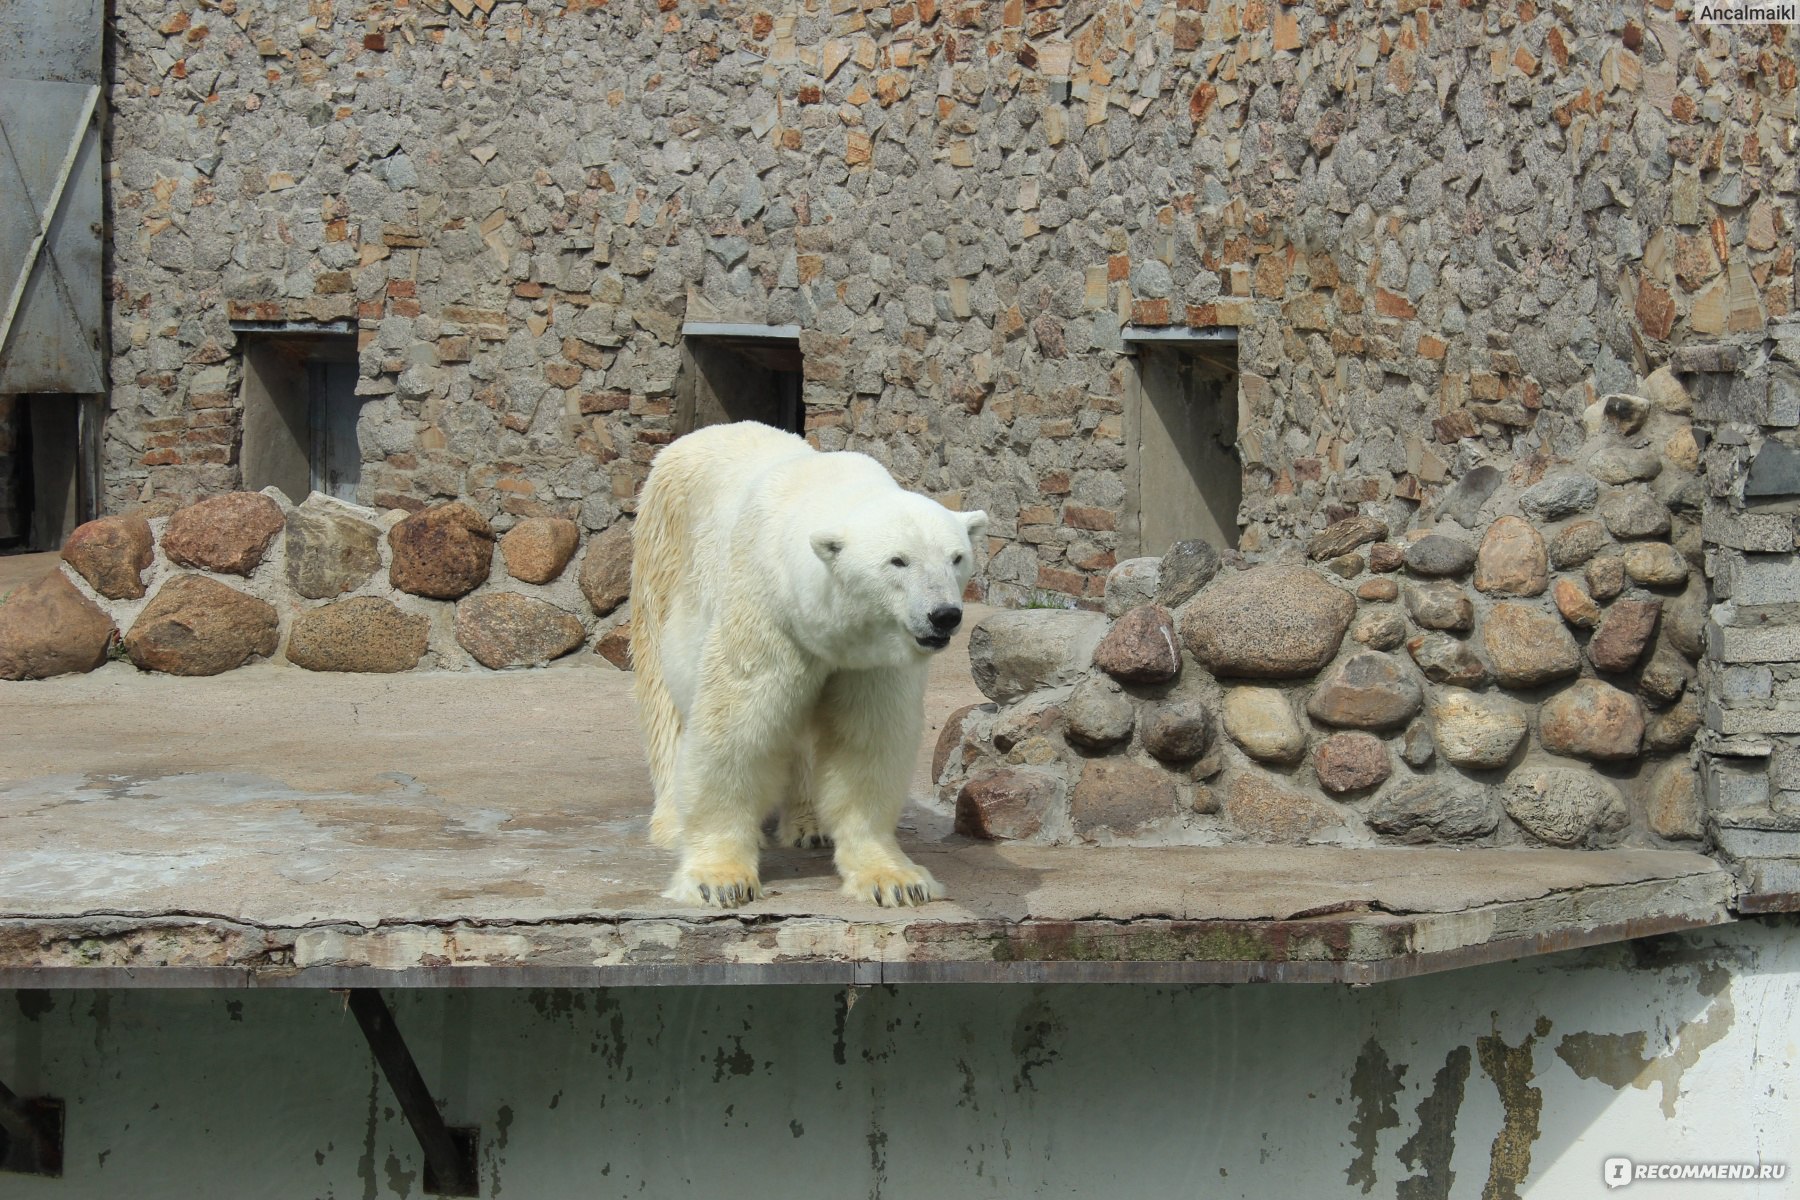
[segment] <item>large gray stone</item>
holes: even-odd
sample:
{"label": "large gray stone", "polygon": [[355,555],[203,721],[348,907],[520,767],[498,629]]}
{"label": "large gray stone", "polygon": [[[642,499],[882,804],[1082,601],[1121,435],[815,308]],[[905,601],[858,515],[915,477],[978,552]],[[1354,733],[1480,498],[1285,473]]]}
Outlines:
{"label": "large gray stone", "polygon": [[1665,538],[1672,528],[1669,510],[1643,487],[1634,487],[1616,492],[1601,502],[1599,508],[1600,517],[1613,537],[1621,541],[1649,538]]}
{"label": "large gray stone", "polygon": [[369,579],[381,565],[379,528],[347,513],[309,503],[289,511],[286,520],[286,570],[290,586],[302,597],[319,599],[335,597],[356,589]]}
{"label": "large gray stone", "polygon": [[1469,471],[1442,496],[1435,511],[1438,517],[1452,520],[1466,528],[1473,529],[1480,525],[1480,512],[1487,501],[1500,486],[1504,477],[1496,467],[1484,464]]}
{"label": "large gray stone", "polygon": [[1177,799],[1176,787],[1169,773],[1161,768],[1146,766],[1121,756],[1093,759],[1083,766],[1081,777],[1070,795],[1070,814],[1077,834],[1092,841],[1102,830],[1116,837],[1133,837],[1143,832],[1149,826],[1174,815]]}
{"label": "large gray stone", "polygon": [[1134,705],[1122,694],[1117,684],[1105,678],[1088,678],[1076,686],[1062,707],[1067,724],[1067,738],[1072,744],[1088,749],[1102,749],[1127,739],[1131,734],[1135,717]]}
{"label": "large gray stone", "polygon": [[1217,548],[1204,540],[1190,539],[1175,542],[1160,560],[1155,595],[1156,602],[1169,609],[1178,608],[1214,579],[1221,566],[1221,555]]}
{"label": "large gray stone", "polygon": [[1426,779],[1403,782],[1383,793],[1368,811],[1366,818],[1370,827],[1379,833],[1410,845],[1438,841],[1463,842],[1493,834],[1501,817],[1500,807],[1487,789],[1449,779]]}
{"label": "large gray stone", "polygon": [[1642,706],[1636,697],[1595,679],[1581,679],[1546,701],[1540,710],[1539,734],[1545,748],[1555,753],[1601,761],[1626,760],[1637,756],[1645,728]]}
{"label": "large gray stone", "polygon": [[1490,674],[1486,665],[1467,643],[1448,634],[1433,632],[1414,636],[1406,642],[1409,653],[1426,678],[1433,682],[1460,688],[1481,688],[1490,680]]}
{"label": "large gray stone", "polygon": [[1434,693],[1430,707],[1434,743],[1444,759],[1456,766],[1477,770],[1495,769],[1506,765],[1524,738],[1528,727],[1528,712],[1524,705],[1505,697],[1457,690]]}
{"label": "large gray stone", "polygon": [[1464,588],[1456,583],[1441,582],[1430,584],[1408,584],[1404,591],[1405,605],[1414,622],[1424,629],[1444,631],[1468,631],[1474,627],[1474,611],[1472,601]]}
{"label": "large gray stone", "polygon": [[1167,762],[1185,762],[1199,757],[1206,752],[1212,740],[1213,720],[1210,711],[1200,702],[1192,700],[1173,700],[1145,705],[1139,714],[1138,731],[1145,750],[1158,759]]}
{"label": "large gray stone", "polygon": [[620,521],[589,540],[578,574],[579,587],[595,614],[604,617],[615,611],[629,597],[633,546],[631,525]]}
{"label": "large gray stone", "polygon": [[1357,606],[1353,597],[1311,569],[1275,563],[1216,580],[1184,609],[1180,628],[1189,651],[1214,674],[1228,677],[1291,678],[1314,674],[1335,656]]}
{"label": "large gray stone", "polygon": [[1267,842],[1302,843],[1342,827],[1344,811],[1321,798],[1286,787],[1257,771],[1245,770],[1232,779],[1224,809],[1227,818],[1240,833],[1254,840]]}
{"label": "large gray stone", "polygon": [[1101,639],[1105,636],[1110,623],[1102,613],[1040,609],[994,613],[975,627],[970,636],[969,651],[973,681],[988,698],[1006,704],[1039,689],[1072,683],[1085,672]]}
{"label": "large gray stone", "polygon": [[1564,472],[1549,477],[1524,491],[1519,498],[1520,507],[1529,515],[1540,521],[1548,522],[1558,520],[1592,508],[1598,499],[1598,485],[1593,478],[1578,472]]}
{"label": "large gray stone", "polygon": [[1404,725],[1419,712],[1422,704],[1422,692],[1417,681],[1390,656],[1378,653],[1359,653],[1339,663],[1320,680],[1307,706],[1308,713],[1316,720],[1329,725],[1362,729],[1393,729]]}
{"label": "large gray stone", "polygon": [[1160,577],[1160,560],[1153,557],[1138,557],[1119,562],[1110,570],[1105,584],[1104,609],[1108,616],[1118,617],[1129,609],[1155,601]]}
{"label": "large gray stone", "polygon": [[1591,519],[1572,522],[1557,533],[1549,545],[1549,562],[1554,568],[1561,570],[1584,564],[1609,542],[1609,537],[1602,522]]}
{"label": "large gray stone", "polygon": [[1461,539],[1433,533],[1420,538],[1407,545],[1404,551],[1404,563],[1412,574],[1425,577],[1460,577],[1468,573],[1474,564],[1476,553],[1475,547]]}
{"label": "large gray stone", "polygon": [[1579,673],[1581,666],[1581,650],[1559,618],[1534,606],[1518,603],[1497,604],[1484,619],[1482,634],[1486,658],[1497,680],[1504,686],[1519,688],[1535,687]]}
{"label": "large gray stone", "polygon": [[1544,843],[1560,847],[1597,847],[1612,843],[1629,822],[1629,812],[1617,787],[1589,771],[1533,765],[1516,770],[1505,782],[1501,798],[1509,815],[1527,832]]}

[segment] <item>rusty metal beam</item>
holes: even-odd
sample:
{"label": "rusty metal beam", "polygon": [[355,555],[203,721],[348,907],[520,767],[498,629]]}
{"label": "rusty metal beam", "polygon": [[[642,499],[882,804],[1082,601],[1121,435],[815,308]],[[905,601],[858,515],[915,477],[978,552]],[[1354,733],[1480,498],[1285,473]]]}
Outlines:
{"label": "rusty metal beam", "polygon": [[62,1100],[49,1098],[22,1098],[0,1082],[0,1172],[60,1177],[62,1173],[64,1106]]}
{"label": "rusty metal beam", "polygon": [[375,988],[353,988],[348,995],[349,1006],[425,1155],[424,1191],[445,1196],[479,1196],[476,1150],[479,1144],[475,1129],[452,1129],[446,1125],[383,998]]}

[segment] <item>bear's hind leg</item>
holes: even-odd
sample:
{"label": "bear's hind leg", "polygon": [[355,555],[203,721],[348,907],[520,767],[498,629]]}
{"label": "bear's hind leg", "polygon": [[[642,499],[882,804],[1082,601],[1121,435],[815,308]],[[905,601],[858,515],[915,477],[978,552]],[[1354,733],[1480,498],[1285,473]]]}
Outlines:
{"label": "bear's hind leg", "polygon": [[833,843],[825,830],[816,809],[813,792],[811,739],[807,736],[795,753],[787,792],[782,803],[775,838],[777,844],[801,849],[815,849],[829,846]]}

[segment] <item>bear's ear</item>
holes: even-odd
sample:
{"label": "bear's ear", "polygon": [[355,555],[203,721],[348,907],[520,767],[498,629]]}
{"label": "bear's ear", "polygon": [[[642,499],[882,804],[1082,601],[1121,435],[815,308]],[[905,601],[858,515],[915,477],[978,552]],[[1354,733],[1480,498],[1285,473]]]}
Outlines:
{"label": "bear's ear", "polygon": [[829,567],[834,565],[845,544],[843,534],[836,531],[818,531],[811,535],[811,545],[814,552],[822,562]]}
{"label": "bear's ear", "polygon": [[959,514],[963,520],[972,544],[978,540],[985,532],[989,524],[988,514],[983,510]]}

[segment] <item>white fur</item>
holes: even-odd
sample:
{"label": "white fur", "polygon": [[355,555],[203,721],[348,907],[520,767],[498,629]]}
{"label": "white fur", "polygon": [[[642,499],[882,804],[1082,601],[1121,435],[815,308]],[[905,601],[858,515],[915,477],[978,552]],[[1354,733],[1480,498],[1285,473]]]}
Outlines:
{"label": "white fur", "polygon": [[938,634],[929,615],[942,606],[959,606],[987,520],[985,513],[958,514],[899,487],[880,464],[859,453],[819,453],[798,437],[753,422],[707,428],[677,440],[658,457],[646,482],[634,531],[632,653],[655,794],[651,835],[662,845],[679,847],[682,859],[667,895],[682,902],[734,906],[761,894],[757,863],[762,820],[780,807],[779,837],[798,846],[832,841],[845,893],[888,905],[919,904],[942,895],[938,882],[901,852],[894,833],[920,737],[927,666]]}

